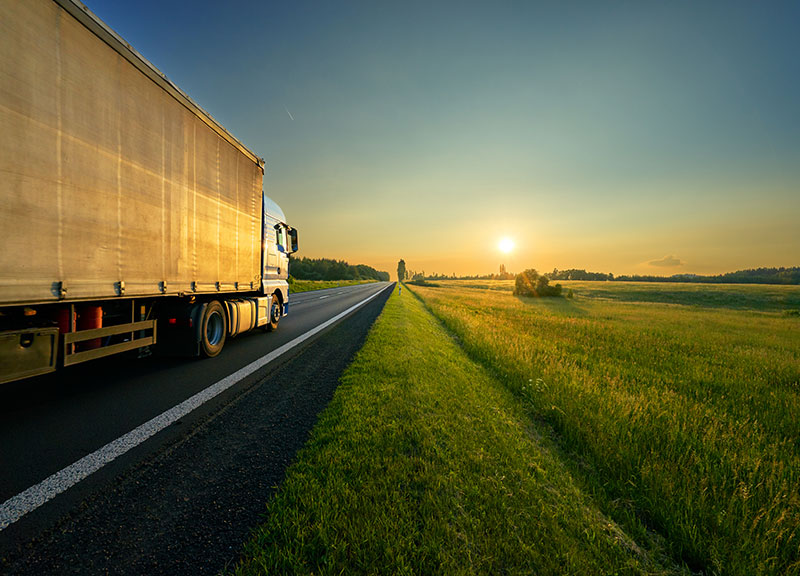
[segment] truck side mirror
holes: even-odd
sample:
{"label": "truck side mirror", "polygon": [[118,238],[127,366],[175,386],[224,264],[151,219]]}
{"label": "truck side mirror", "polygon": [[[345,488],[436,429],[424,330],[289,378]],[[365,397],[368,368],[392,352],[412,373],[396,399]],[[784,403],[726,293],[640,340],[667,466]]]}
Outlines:
{"label": "truck side mirror", "polygon": [[296,229],[293,228],[289,230],[289,234],[291,247],[291,253],[297,252],[299,248],[298,241],[298,234]]}

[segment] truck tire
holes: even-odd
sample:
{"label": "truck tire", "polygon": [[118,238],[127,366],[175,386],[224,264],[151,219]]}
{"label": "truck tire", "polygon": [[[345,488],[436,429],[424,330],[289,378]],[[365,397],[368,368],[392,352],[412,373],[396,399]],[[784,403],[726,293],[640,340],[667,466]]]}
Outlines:
{"label": "truck tire", "polygon": [[268,322],[265,327],[268,332],[271,332],[277,330],[280,319],[282,315],[282,305],[279,297],[277,293],[274,293],[272,299],[270,306],[270,317]]}
{"label": "truck tire", "polygon": [[204,307],[201,324],[201,354],[205,357],[215,357],[220,353],[225,343],[227,332],[227,325],[225,313],[221,304],[217,301],[212,301]]}

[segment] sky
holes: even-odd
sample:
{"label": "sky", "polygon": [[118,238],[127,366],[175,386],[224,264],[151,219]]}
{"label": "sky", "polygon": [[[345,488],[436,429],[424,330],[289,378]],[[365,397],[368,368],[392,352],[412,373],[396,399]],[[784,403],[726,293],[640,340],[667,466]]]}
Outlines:
{"label": "sky", "polygon": [[[712,274],[764,266],[800,266],[800,46],[798,2],[593,2],[312,2],[133,0],[85,0],[87,6],[255,153],[266,159],[265,188],[300,234],[300,257],[344,259],[394,273],[401,257],[410,270],[459,275],[495,273],[501,264],[511,271],[579,268],[617,274]],[[511,238],[515,247],[507,254],[498,249],[502,238]]]}

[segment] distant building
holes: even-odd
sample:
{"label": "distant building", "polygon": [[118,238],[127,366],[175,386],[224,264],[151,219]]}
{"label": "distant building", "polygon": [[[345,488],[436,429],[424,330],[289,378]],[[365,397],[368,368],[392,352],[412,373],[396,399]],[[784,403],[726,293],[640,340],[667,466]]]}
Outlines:
{"label": "distant building", "polygon": [[506,270],[505,265],[501,264],[499,270],[499,274],[496,276],[493,275],[496,279],[501,280],[513,279],[514,275]]}

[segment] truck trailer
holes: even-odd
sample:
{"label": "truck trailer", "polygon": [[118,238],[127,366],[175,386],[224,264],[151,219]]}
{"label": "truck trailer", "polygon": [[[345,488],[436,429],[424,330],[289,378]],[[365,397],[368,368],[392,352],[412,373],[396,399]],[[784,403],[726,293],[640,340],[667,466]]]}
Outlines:
{"label": "truck trailer", "polygon": [[0,333],[0,384],[114,354],[155,347],[167,353],[212,357],[219,354],[227,338],[255,329],[275,330],[288,309],[288,255],[298,249],[297,231],[289,226],[279,206],[262,192],[265,161],[252,152],[83,5],[73,0],[0,0]]}

